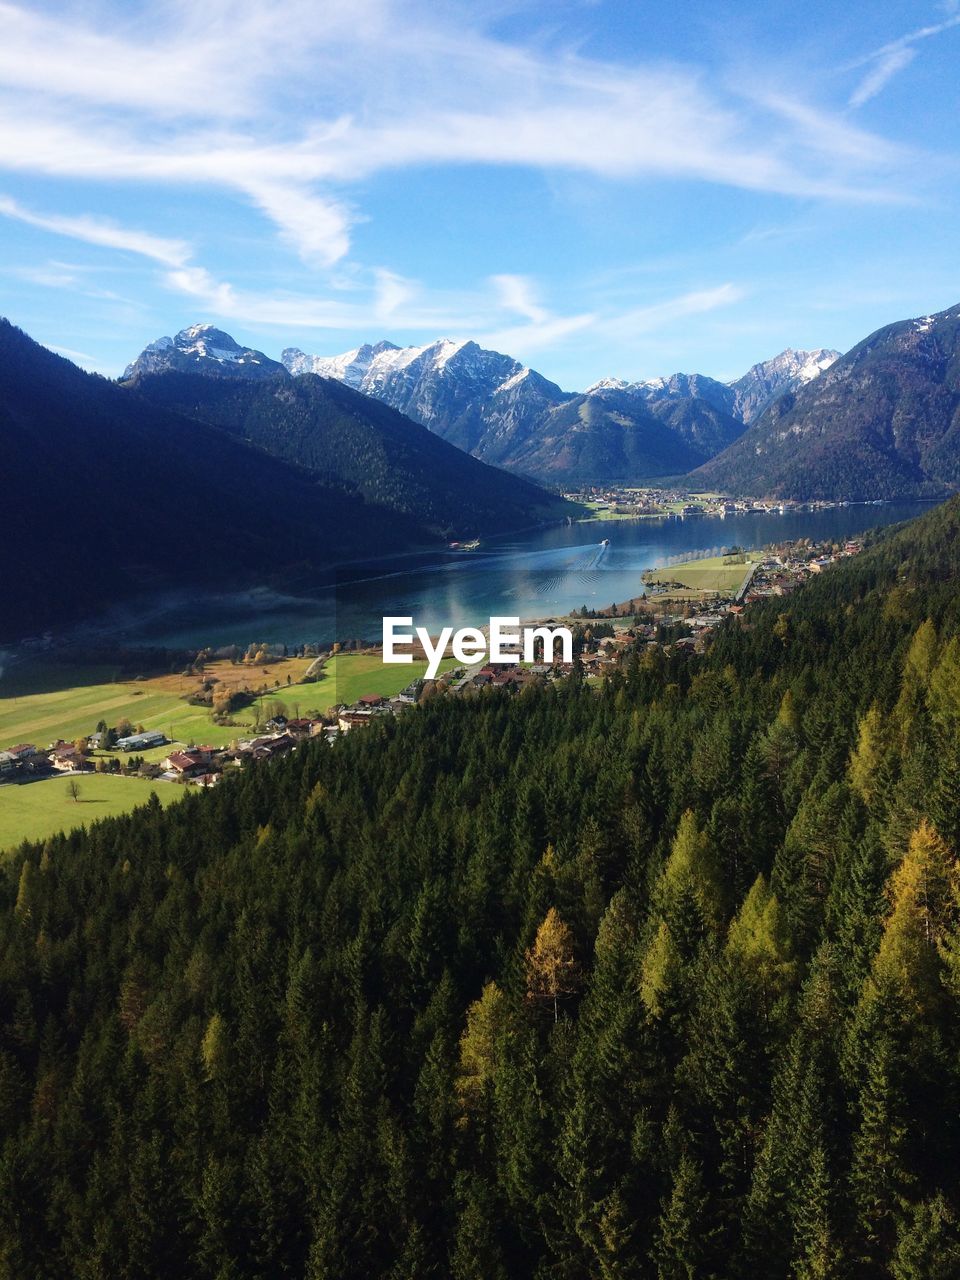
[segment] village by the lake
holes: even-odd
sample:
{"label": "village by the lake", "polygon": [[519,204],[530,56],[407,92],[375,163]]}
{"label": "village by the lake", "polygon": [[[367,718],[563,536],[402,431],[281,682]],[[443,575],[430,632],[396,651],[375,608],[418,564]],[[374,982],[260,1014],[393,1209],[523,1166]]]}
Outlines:
{"label": "village by the lake", "polygon": [[[515,661],[463,665],[445,657],[435,678],[427,680],[425,653],[414,652],[412,666],[384,665],[381,646],[369,638],[347,637],[326,646],[253,643],[163,655],[168,669],[152,654],[152,669],[138,670],[144,659],[136,650],[83,654],[41,639],[26,647],[4,674],[0,722],[0,849],[128,810],[155,794],[166,804],[188,789],[219,786],[240,768],[280,758],[317,739],[332,744],[342,735],[365,730],[435,697],[471,698],[491,689],[519,693],[526,687],[577,678],[597,684],[643,653],[703,653],[720,625],[741,618],[754,600],[791,594],[803,581],[861,550],[860,538],[820,542],[803,539],[752,550],[733,545],[717,556],[701,555],[643,571],[636,596],[536,621],[570,627],[575,638],[572,664],[543,655],[529,663],[518,649]],[[640,495],[612,490],[589,499],[612,517],[637,518]],[[691,513],[686,496],[657,493],[659,501],[681,502],[681,515],[716,514],[708,497]]]}

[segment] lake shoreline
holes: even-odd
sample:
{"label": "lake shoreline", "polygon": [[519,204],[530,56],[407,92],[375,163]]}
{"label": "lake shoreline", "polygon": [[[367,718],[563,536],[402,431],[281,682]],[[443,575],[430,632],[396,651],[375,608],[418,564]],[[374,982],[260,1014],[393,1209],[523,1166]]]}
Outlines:
{"label": "lake shoreline", "polygon": [[[818,542],[847,536],[910,518],[929,508],[929,503],[889,503],[784,514],[752,513],[725,518],[664,516],[554,523],[537,529],[495,535],[468,553],[445,549],[341,565],[333,585],[320,593],[281,592],[265,586],[215,593],[192,588],[146,594],[52,637],[49,643],[4,647],[7,662],[15,662],[24,654],[67,653],[111,645],[124,652],[168,650],[171,654],[259,642],[324,648],[335,642],[375,641],[381,636],[383,615],[411,616],[432,631],[446,625],[479,625],[492,616],[517,616],[524,624],[569,616],[585,607],[599,610],[644,595],[643,571],[667,566],[673,561],[715,555],[732,546],[756,548],[806,537]],[[588,533],[599,526],[611,536],[593,540]]]}

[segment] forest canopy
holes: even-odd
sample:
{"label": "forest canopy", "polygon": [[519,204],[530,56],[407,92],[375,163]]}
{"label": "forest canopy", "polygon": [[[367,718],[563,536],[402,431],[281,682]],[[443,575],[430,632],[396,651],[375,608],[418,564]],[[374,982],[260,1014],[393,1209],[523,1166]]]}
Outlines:
{"label": "forest canopy", "polygon": [[576,676],[556,686],[443,699],[334,744],[317,743],[162,812],[156,801],[130,816],[18,850],[0,882],[0,1273],[14,1277],[453,1277],[457,1280],[598,1277],[948,1277],[960,1274],[960,870],[960,502],[953,500],[783,599],[761,602],[723,626],[706,655],[648,649],[595,691]]}

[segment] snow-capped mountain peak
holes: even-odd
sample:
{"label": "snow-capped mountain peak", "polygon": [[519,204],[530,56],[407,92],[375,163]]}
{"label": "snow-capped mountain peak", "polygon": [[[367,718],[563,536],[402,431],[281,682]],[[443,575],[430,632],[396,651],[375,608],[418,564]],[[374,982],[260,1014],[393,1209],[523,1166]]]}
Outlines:
{"label": "snow-capped mountain peak", "polygon": [[773,400],[810,382],[828,368],[840,357],[840,353],[832,349],[797,350],[788,348],[771,359],[754,365],[743,376],[729,384],[736,394],[736,414],[747,424],[753,421]]}
{"label": "snow-capped mountain peak", "polygon": [[704,400],[747,425],[775,399],[808,383],[833,364],[841,353],[823,348],[807,351],[788,348],[771,359],[754,365],[741,377],[728,383],[722,383],[705,375],[679,373],[630,382],[614,377],[604,378],[587,388],[586,394],[602,396],[617,393],[638,397],[648,401],[672,400],[677,398]]}
{"label": "snow-capped mountain peak", "polygon": [[600,393],[607,391],[623,391],[639,384],[632,384],[623,379],[615,377],[607,377],[597,381],[586,388],[584,394],[589,395]]}
{"label": "snow-capped mountain peak", "polygon": [[286,376],[285,367],[259,351],[241,346],[230,335],[211,324],[201,323],[182,329],[172,338],[164,336],[148,344],[134,362],[127,366],[123,378],[174,371],[257,378]]}

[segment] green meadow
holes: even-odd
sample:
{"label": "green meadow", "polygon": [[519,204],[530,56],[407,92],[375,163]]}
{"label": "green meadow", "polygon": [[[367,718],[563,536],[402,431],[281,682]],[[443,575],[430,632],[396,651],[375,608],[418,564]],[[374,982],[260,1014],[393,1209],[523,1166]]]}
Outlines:
{"label": "green meadow", "polygon": [[[378,653],[349,653],[331,657],[315,681],[285,684],[286,675],[301,677],[309,664],[300,659],[250,672],[248,679],[282,683],[233,715],[234,725],[216,726],[207,707],[189,705],[183,697],[199,684],[198,679],[168,674],[140,679],[121,677],[109,666],[70,666],[30,662],[9,667],[0,680],[0,750],[25,741],[43,750],[58,738],[70,741],[92,733],[101,719],[114,726],[123,719],[143,728],[162,730],[171,742],[225,746],[246,735],[281,708],[286,716],[323,714],[336,704],[354,702],[365,693],[392,696],[427,671],[424,659],[408,665],[384,665]],[[168,782],[147,782],[139,778],[88,773],[78,776],[82,796],[77,804],[68,793],[69,776],[29,783],[0,785],[0,850],[108,816],[128,812],[155,790],[165,805],[182,796],[182,787]],[[156,763],[169,753],[167,746],[136,754]],[[237,682],[249,674],[237,668],[223,674]],[[441,671],[456,665],[452,659],[443,660]]]}
{"label": "green meadow", "polygon": [[135,777],[110,776],[91,773],[76,776],[80,799],[75,801],[69,792],[70,775],[21,784],[0,785],[0,851],[11,851],[23,841],[43,839],[53,834],[89,824],[102,818],[125,813],[147,801],[154,791],[162,804],[167,805],[180,799],[184,793],[182,785],[166,782],[151,782]]}
{"label": "green meadow", "polygon": [[748,555],[745,562],[733,564],[725,563],[730,557],[717,556],[663,566],[644,575],[645,583],[677,583],[692,591],[731,594],[737,591],[756,562],[757,557]]}
{"label": "green meadow", "polygon": [[[394,696],[414,680],[424,677],[427,667],[426,660],[416,660],[410,664],[384,664],[379,653],[336,654],[327,661],[318,679],[310,684],[289,687],[266,693],[261,699],[263,719],[267,718],[275,706],[281,706],[286,716],[320,714],[339,704],[350,705],[366,694],[378,694],[385,697]],[[453,658],[443,658],[439,672],[444,672],[458,665]]]}

